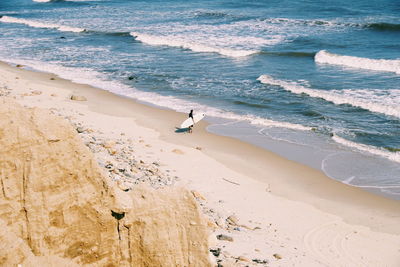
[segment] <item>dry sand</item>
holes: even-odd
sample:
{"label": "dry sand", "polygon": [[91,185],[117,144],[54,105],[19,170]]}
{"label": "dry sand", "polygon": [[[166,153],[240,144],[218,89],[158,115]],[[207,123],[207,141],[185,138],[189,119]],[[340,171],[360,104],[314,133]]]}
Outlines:
{"label": "dry sand", "polygon": [[[179,125],[186,115],[169,110],[153,107],[98,89],[64,80],[52,74],[34,72],[0,63],[0,94],[8,94],[25,106],[46,108],[89,130],[83,138],[98,137],[134,147],[135,156],[147,163],[157,162],[160,170],[176,178],[177,183],[195,191],[205,212],[216,225],[215,235],[223,234],[233,238],[233,242],[215,239],[214,249],[221,248],[221,254],[217,259],[224,259],[224,266],[228,266],[229,262],[245,266],[251,264],[262,266],[264,260],[269,262],[268,266],[400,266],[400,202],[384,198],[332,180],[319,171],[281,157],[275,154],[232,138],[214,135],[206,131],[207,123],[203,122],[196,125],[192,134],[175,132],[175,126]],[[72,94],[84,96],[88,101],[74,101],[70,99]],[[102,154],[98,153],[97,157],[101,161]],[[225,220],[232,215],[231,220]]]}

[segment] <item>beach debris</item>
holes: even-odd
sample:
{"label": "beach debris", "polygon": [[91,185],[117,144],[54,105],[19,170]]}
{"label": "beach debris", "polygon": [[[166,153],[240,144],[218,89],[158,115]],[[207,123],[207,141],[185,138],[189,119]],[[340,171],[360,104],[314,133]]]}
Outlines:
{"label": "beach debris", "polygon": [[221,228],[225,228],[226,226],[225,221],[221,218],[218,219],[214,222]]}
{"label": "beach debris", "polygon": [[206,198],[200,193],[198,191],[192,190],[191,192],[196,199],[206,200]]}
{"label": "beach debris", "polygon": [[17,64],[16,67],[19,68],[25,67],[23,65],[19,64]]}
{"label": "beach debris", "polygon": [[55,80],[55,78],[53,77],[51,77],[50,80]]}
{"label": "beach debris", "polygon": [[282,259],[282,256],[276,253],[272,255],[278,260]]}
{"label": "beach debris", "polygon": [[200,150],[202,150],[202,147],[195,147],[195,149]]}
{"label": "beach debris", "polygon": [[244,256],[239,256],[237,259],[237,260],[245,262],[250,262],[250,259],[249,259]]}
{"label": "beach debris", "polygon": [[214,222],[209,219],[207,221],[207,226],[211,228],[211,229],[215,229],[214,230],[218,228],[218,227],[215,222]]}
{"label": "beach debris", "polygon": [[268,264],[268,260],[253,259],[252,260],[252,261],[258,264]]}
{"label": "beach debris", "polygon": [[180,155],[183,155],[184,153],[182,150],[178,149],[173,149],[172,152]]}
{"label": "beach debris", "polygon": [[86,130],[82,127],[77,127],[76,130],[78,133],[82,133]]}
{"label": "beach debris", "polygon": [[71,95],[70,99],[76,101],[87,101],[87,98],[83,96],[79,95]]}
{"label": "beach debris", "polygon": [[225,178],[221,178],[224,180],[228,182],[236,185],[240,185],[240,184],[232,181]]}
{"label": "beach debris", "polygon": [[222,234],[220,234],[216,236],[218,240],[233,242],[234,241],[232,237]]}
{"label": "beach debris", "polygon": [[11,89],[10,89],[6,86],[2,86],[4,87],[0,87],[0,96],[6,96],[10,94],[11,93]]}
{"label": "beach debris", "polygon": [[210,249],[210,251],[215,257],[219,257],[221,252],[221,248],[216,248],[218,249]]}
{"label": "beach debris", "polygon": [[31,95],[41,95],[42,93],[42,91],[36,90],[35,90],[31,92]]}
{"label": "beach debris", "polygon": [[234,215],[229,215],[231,216],[227,217],[226,221],[230,224],[235,226],[238,225],[239,221],[237,217]]}

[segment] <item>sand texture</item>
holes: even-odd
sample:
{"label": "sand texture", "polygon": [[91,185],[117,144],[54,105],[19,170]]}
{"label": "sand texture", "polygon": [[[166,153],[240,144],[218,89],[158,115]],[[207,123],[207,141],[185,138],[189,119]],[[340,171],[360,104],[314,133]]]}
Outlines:
{"label": "sand texture", "polygon": [[98,166],[91,153],[68,122],[39,108],[28,109],[22,107],[12,100],[3,97],[0,101],[0,147],[2,148],[0,160],[0,175],[1,187],[0,204],[1,238],[0,266],[9,266],[20,264],[27,266],[43,266],[41,262],[45,265],[54,266],[54,261],[59,265],[70,266],[74,264],[101,266],[208,266],[208,237],[207,226],[191,193],[183,189],[173,188],[156,191],[140,187],[126,192],[109,183]]}
{"label": "sand texture", "polygon": [[[152,262],[161,267],[161,259],[175,262],[169,266],[204,266],[210,249],[212,266],[366,266],[400,266],[400,203],[332,180],[319,171],[281,157],[273,153],[232,138],[207,133],[207,122],[203,121],[195,125],[192,134],[174,132],[187,115],[138,103],[131,99],[85,85],[65,80],[52,74],[35,72],[0,63],[0,95],[9,97],[23,106],[34,109],[7,118],[7,126],[1,121],[0,140],[7,136],[11,143],[34,135],[39,139],[19,144],[21,149],[9,148],[10,157],[1,152],[0,161],[8,166],[0,171],[2,180],[16,200],[9,200],[3,192],[0,221],[12,229],[0,237],[6,241],[7,252],[16,248],[14,263],[51,254],[53,261],[67,259],[79,264],[92,261],[98,256],[98,262],[122,265],[135,260]],[[45,119],[34,128],[24,129],[45,112],[35,108],[43,108],[67,121],[52,127],[59,119]],[[89,246],[70,243],[79,235],[88,239]],[[30,210],[41,213],[34,219],[28,221],[24,217]],[[74,237],[52,224],[72,226],[68,230]],[[31,232],[28,243],[27,225],[39,223]],[[104,248],[96,243],[109,245],[114,244],[120,251]],[[24,204],[24,190],[33,194],[28,197],[30,204]],[[87,223],[105,231],[92,233]],[[39,171],[48,174],[46,179],[32,179],[39,176]],[[24,126],[15,126],[10,122],[24,120]],[[6,174],[17,178],[12,181],[5,180]],[[7,131],[11,126],[20,138]],[[45,147],[45,152],[38,152],[39,143]],[[10,244],[15,236],[23,241]],[[48,158],[64,159],[56,164]],[[210,237],[205,229],[205,224],[212,230]],[[32,184],[31,189],[24,189],[23,184]],[[154,243],[167,250],[159,251]],[[65,197],[71,198],[70,202],[62,202]],[[54,214],[40,212],[44,208]],[[51,135],[49,129],[58,130]],[[83,210],[78,209],[79,205],[86,206]],[[55,236],[46,238],[49,232]],[[67,257],[64,251],[72,252]],[[142,185],[153,189],[142,189]],[[179,230],[173,226],[181,224]],[[78,255],[83,250],[88,253]]]}

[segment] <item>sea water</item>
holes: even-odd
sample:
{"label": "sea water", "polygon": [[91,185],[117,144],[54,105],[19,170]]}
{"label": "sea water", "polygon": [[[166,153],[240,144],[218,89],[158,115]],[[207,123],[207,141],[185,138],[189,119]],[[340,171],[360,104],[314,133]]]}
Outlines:
{"label": "sea water", "polygon": [[331,178],[400,200],[400,2],[395,0],[311,1],[280,0],[258,1],[228,0],[175,0],[153,1],[103,0],[0,0],[0,60],[25,65],[37,70],[55,73],[64,78],[91,85],[152,104],[187,113],[190,109],[206,113],[210,122],[209,131],[238,138],[273,151],[292,160],[301,162],[322,170]]}

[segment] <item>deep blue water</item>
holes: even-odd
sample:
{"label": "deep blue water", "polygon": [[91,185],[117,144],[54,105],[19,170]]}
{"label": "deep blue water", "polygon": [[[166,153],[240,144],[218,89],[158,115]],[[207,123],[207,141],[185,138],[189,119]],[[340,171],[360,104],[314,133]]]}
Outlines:
{"label": "deep blue water", "polygon": [[[186,112],[192,108],[220,120],[209,129],[221,134],[231,135],[270,149],[272,140],[318,150],[319,159],[310,165],[322,169],[331,177],[400,199],[400,115],[400,2],[396,0],[343,1],[248,1],[230,0],[196,1],[188,0],[176,1],[81,0],[37,2],[30,0],[1,0],[0,8],[0,60],[27,65],[37,70],[53,72],[61,76],[155,104]],[[307,163],[304,157],[277,150],[286,156]]]}

